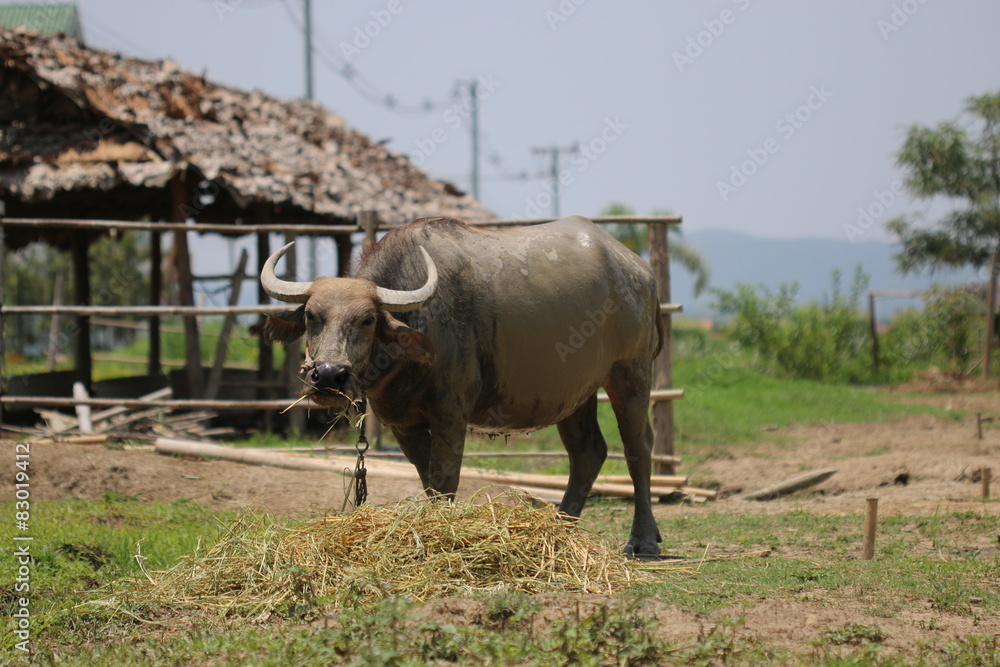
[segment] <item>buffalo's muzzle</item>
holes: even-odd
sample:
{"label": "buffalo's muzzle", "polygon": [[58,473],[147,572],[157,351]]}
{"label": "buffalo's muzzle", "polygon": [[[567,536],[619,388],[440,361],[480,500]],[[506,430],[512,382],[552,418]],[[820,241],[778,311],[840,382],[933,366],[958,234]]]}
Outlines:
{"label": "buffalo's muzzle", "polygon": [[351,366],[346,364],[339,364],[319,363],[308,374],[308,382],[318,390],[325,390],[344,393],[348,393],[348,390],[353,390],[353,379]]}

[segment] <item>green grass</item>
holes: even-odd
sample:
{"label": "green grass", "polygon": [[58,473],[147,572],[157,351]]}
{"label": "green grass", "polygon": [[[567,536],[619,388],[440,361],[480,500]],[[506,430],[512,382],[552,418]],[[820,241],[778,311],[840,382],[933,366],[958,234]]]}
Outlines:
{"label": "green grass", "polygon": [[[984,511],[962,511],[927,517],[889,516],[880,520],[876,560],[859,561],[863,521],[861,515],[829,516],[799,511],[776,515],[718,514],[674,517],[659,521],[665,553],[696,559],[704,554],[728,556],[771,550],[771,557],[717,561],[703,564],[697,576],[680,583],[675,579],[636,590],[642,594],[653,594],[682,607],[708,611],[772,596],[817,594],[852,605],[861,600],[892,615],[917,599],[929,601],[934,609],[959,614],[973,614],[973,606],[982,607],[986,616],[1000,611],[1000,560],[994,547],[1000,524],[1000,516]],[[613,510],[614,502],[591,503],[581,520],[584,526],[603,534],[621,535],[627,532],[631,514]]]}
{"label": "green grass", "polygon": [[960,418],[961,414],[923,406],[901,404],[884,389],[865,388],[803,380],[780,379],[746,366],[725,365],[716,357],[675,358],[674,383],[685,390],[684,398],[675,403],[676,436],[678,449],[705,445],[755,443],[775,435],[764,430],[770,427],[779,429],[798,424],[815,424],[823,422],[845,422],[866,423],[891,421],[917,414],[932,414],[948,418]]}
{"label": "green grass", "polygon": [[[34,560],[30,581],[32,628],[35,637],[47,634],[58,638],[68,631],[98,638],[101,615],[81,614],[74,606],[87,600],[100,587],[124,577],[142,577],[140,564],[148,570],[164,569],[174,564],[181,555],[193,551],[200,540],[213,539],[221,528],[221,523],[232,518],[230,513],[211,512],[192,501],[179,500],[172,503],[143,503],[110,493],[102,502],[69,501],[32,503],[28,532],[15,532],[12,521],[4,522],[0,528],[0,539],[7,545],[23,545],[12,540],[15,535],[31,535],[30,551]],[[0,614],[9,618],[21,593],[15,590],[14,568],[5,567],[0,578]],[[9,649],[15,640],[11,634],[4,634],[0,639],[0,650]],[[14,502],[0,503],[7,516],[14,517]],[[13,564],[12,558],[4,563]]]}
{"label": "green grass", "polygon": [[[333,610],[300,610],[298,615],[257,625],[237,617],[225,619],[165,609],[151,602],[131,615],[83,602],[107,596],[105,587],[124,578],[143,578],[142,570],[164,569],[218,535],[233,514],[211,515],[193,502],[145,503],[119,496],[95,502],[69,501],[35,503],[31,518],[34,562],[31,578],[32,628],[36,664],[120,665],[237,664],[270,665],[484,663],[544,665],[556,655],[585,664],[769,664],[786,660],[817,664],[1000,664],[1000,646],[994,638],[974,634],[959,641],[930,645],[905,660],[884,650],[876,625],[878,617],[891,618],[914,607],[973,619],[973,624],[1000,614],[1000,559],[992,548],[1000,528],[999,516],[979,509],[931,516],[888,516],[881,520],[876,560],[859,560],[862,515],[827,516],[798,511],[783,515],[679,514],[660,522],[666,552],[690,558],[730,556],[687,569],[661,572],[658,581],[622,591],[619,599],[603,605],[585,605],[563,619],[538,623],[539,602],[520,593],[500,592],[482,597],[483,610],[474,622],[458,623],[427,619],[412,602],[400,599]],[[738,618],[709,625],[693,645],[677,646],[656,638],[656,621],[644,604],[652,599],[688,610],[713,613],[770,599],[817,600],[847,609],[864,609],[876,619],[818,631],[814,646],[797,653],[760,643],[744,631]],[[620,502],[596,502],[583,514],[583,527],[612,539],[625,533],[632,514]],[[13,569],[6,567],[0,576],[4,616],[14,610]],[[762,547],[774,550],[768,558],[739,558]],[[0,536],[9,545],[14,531],[4,524]],[[2,652],[12,648],[12,636],[6,635]],[[305,621],[323,615],[323,622],[310,626]],[[14,504],[6,501],[0,507],[10,515]]]}

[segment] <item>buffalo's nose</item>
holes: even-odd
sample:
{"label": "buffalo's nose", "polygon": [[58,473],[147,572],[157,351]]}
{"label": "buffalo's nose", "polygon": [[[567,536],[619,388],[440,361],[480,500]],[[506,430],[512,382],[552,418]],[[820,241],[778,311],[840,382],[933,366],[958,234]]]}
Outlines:
{"label": "buffalo's nose", "polygon": [[351,374],[351,365],[322,363],[315,366],[311,373],[309,378],[312,384],[317,388],[322,389],[343,390],[347,384]]}

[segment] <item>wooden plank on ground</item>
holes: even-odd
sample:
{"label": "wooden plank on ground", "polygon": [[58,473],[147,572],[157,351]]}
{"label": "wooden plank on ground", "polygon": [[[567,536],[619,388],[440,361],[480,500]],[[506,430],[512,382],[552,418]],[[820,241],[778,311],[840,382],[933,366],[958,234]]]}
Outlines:
{"label": "wooden plank on ground", "polygon": [[816,485],[828,479],[836,473],[836,469],[826,469],[807,472],[785,480],[776,484],[771,485],[737,496],[737,500],[768,500]]}

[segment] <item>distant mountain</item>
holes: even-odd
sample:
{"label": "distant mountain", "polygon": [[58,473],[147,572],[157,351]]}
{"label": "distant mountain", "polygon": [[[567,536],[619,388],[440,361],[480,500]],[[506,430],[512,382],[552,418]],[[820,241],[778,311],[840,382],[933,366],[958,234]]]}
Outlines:
{"label": "distant mountain", "polygon": [[[893,255],[899,250],[897,243],[873,241],[851,243],[846,240],[812,239],[767,239],[730,231],[701,231],[684,233],[682,238],[701,249],[710,262],[711,273],[710,286],[730,290],[740,283],[763,284],[775,291],[781,283],[799,282],[799,300],[815,300],[832,291],[831,272],[838,267],[842,272],[841,289],[845,292],[849,290],[856,266],[859,262],[870,277],[870,290],[924,290],[934,283],[962,284],[975,278],[973,270],[902,276],[896,271]],[[690,317],[710,318],[718,315],[710,307],[715,300],[711,294],[704,294],[696,300],[693,296],[693,278],[675,263],[672,267],[672,300],[683,304],[685,314]],[[900,308],[917,307],[921,305],[918,299],[879,300],[879,316],[884,316]]]}

